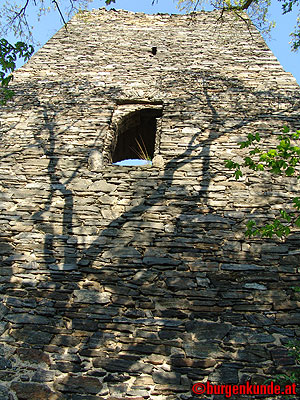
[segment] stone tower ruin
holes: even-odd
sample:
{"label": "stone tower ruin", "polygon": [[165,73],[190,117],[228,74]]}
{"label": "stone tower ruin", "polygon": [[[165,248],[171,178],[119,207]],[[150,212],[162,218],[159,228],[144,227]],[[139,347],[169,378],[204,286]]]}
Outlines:
{"label": "stone tower ruin", "polygon": [[[238,182],[225,167],[225,158],[239,159],[243,154],[238,144],[248,133],[259,132],[268,147],[284,125],[300,129],[300,91],[294,78],[284,71],[255,28],[231,14],[224,15],[221,23],[218,12],[203,12],[190,15],[153,15],[101,9],[77,14],[68,25],[68,30],[62,29],[16,73],[13,85],[16,95],[1,111],[1,147],[0,182],[1,214],[0,249],[1,262],[0,347],[0,399],[36,400],[186,400],[198,397],[190,390],[196,382],[227,384],[263,383],[266,379],[294,367],[285,345],[300,334],[299,294],[292,289],[299,284],[299,232],[295,231],[285,241],[245,239],[245,222],[251,217],[263,222],[277,210],[286,205],[297,191],[297,181],[252,173]],[[138,143],[142,144],[153,165],[137,166],[117,166],[113,162],[136,157]]]}

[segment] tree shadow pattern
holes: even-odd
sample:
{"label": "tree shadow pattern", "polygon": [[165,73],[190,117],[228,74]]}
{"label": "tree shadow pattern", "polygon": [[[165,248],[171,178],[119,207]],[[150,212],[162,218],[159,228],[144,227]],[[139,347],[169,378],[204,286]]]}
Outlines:
{"label": "tree shadow pattern", "polygon": [[[4,219],[7,224],[1,232],[2,280],[0,371],[3,383],[0,390],[3,399],[137,400],[148,399],[187,399],[200,398],[191,392],[192,383],[208,380],[219,384],[262,383],[277,372],[296,367],[283,346],[299,333],[300,314],[297,310],[299,298],[292,288],[299,280],[297,273],[299,262],[297,231],[284,243],[265,240],[246,241],[243,236],[243,225],[250,212],[262,220],[270,204],[281,204],[285,198],[263,194],[272,184],[275,191],[284,187],[282,181],[278,183],[254,176],[237,184],[224,169],[224,160],[234,153],[236,139],[259,126],[271,142],[270,132],[288,121],[293,125],[299,116],[299,99],[277,93],[249,89],[240,81],[215,74],[187,73],[176,78],[164,77],[165,96],[162,126],[161,153],[165,160],[164,168],[135,168],[107,166],[94,173],[86,169],[90,150],[101,145],[112,116],[99,129],[96,139],[73,148],[68,135],[84,113],[78,109],[78,120],[71,119],[63,128],[59,125],[69,110],[55,104],[35,102],[38,112],[32,142],[19,149],[5,152],[1,156],[3,164],[21,157],[19,182],[12,182],[4,175],[2,194]],[[197,95],[184,89],[176,100],[168,98],[168,88],[180,81],[183,89],[185,80],[201,87]],[[43,161],[39,170],[22,168],[26,153]],[[200,114],[188,112],[191,105]],[[232,103],[228,104],[228,94],[232,92]],[[249,98],[253,99],[253,107],[249,109]]]}

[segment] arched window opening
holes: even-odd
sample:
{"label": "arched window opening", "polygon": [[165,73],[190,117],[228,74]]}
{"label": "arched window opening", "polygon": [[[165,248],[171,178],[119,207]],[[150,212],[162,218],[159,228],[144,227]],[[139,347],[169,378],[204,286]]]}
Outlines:
{"label": "arched window opening", "polygon": [[162,117],[162,109],[146,108],[148,109],[141,109],[130,113],[123,117],[117,128],[117,139],[115,147],[112,153],[112,162],[115,163],[125,160],[144,160],[151,161],[154,155],[155,150],[157,126],[157,118]]}

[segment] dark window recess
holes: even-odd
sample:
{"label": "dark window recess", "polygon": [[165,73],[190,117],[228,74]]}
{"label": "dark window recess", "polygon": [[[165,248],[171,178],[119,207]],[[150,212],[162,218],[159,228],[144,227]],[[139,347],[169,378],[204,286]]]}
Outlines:
{"label": "dark window recess", "polygon": [[152,159],[155,151],[155,139],[157,127],[157,118],[162,116],[162,109],[142,109],[129,114],[123,118],[118,127],[117,138],[117,142],[114,150],[112,154],[112,161],[113,163],[124,160],[131,159]]}

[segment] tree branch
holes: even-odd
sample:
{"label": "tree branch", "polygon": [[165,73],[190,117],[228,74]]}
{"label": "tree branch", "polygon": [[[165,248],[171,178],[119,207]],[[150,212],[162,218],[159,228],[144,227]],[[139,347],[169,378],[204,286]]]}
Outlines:
{"label": "tree branch", "polygon": [[29,3],[29,0],[26,0],[26,4],[25,2],[24,8],[23,6],[20,11],[17,13],[16,14],[12,20],[12,24],[17,18],[22,18],[20,17],[24,16],[26,9]]}
{"label": "tree branch", "polygon": [[56,0],[52,0],[52,1],[56,6],[58,10],[62,20],[64,24],[66,31],[67,29],[67,24],[62,13],[58,4]]}
{"label": "tree branch", "polygon": [[229,10],[242,11],[248,9],[250,5],[255,1],[253,0],[247,0],[243,5],[239,6],[231,6],[229,5],[224,7],[223,5],[222,10],[226,11]]}
{"label": "tree branch", "polygon": [[251,5],[254,0],[247,0],[245,4],[243,5],[242,10],[248,9],[250,5]]}
{"label": "tree branch", "polygon": [[200,2],[200,0],[197,0],[194,8],[194,12],[195,12]]}

